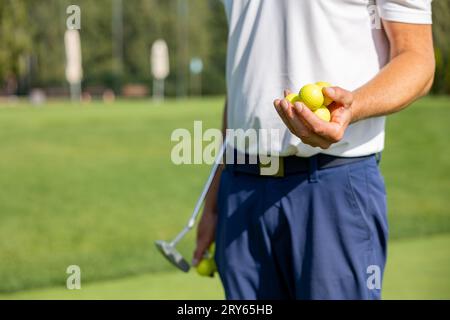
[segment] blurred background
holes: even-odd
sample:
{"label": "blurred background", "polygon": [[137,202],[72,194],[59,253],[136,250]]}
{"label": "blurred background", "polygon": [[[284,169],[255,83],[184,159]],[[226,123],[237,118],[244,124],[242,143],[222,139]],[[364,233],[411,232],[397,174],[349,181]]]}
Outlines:
{"label": "blurred background", "polygon": [[[180,273],[165,261],[155,249],[153,242],[158,239],[170,240],[183,226],[189,216],[209,171],[207,166],[176,166],[170,161],[172,131],[177,128],[193,129],[193,120],[203,120],[203,128],[219,128],[225,93],[225,73],[227,24],[221,0],[113,0],[81,1],[47,0],[39,3],[29,0],[0,0],[0,299],[223,299],[223,293],[218,279],[201,279],[193,270],[188,274]],[[381,167],[387,185],[391,242],[385,280],[384,299],[450,299],[450,153],[448,139],[450,135],[450,36],[450,0],[434,0],[433,6],[436,64],[436,77],[431,94],[404,111],[388,118],[386,145]],[[67,269],[72,264],[81,268],[81,290],[66,289]],[[185,257],[190,257],[194,244],[194,234],[190,234],[179,246]]]}
{"label": "blurred background", "polygon": [[[224,73],[226,52],[227,24],[222,3],[218,0],[118,0],[80,1],[46,0],[44,5],[36,5],[34,1],[21,0],[15,1],[1,0],[0,5],[1,32],[0,63],[1,94],[6,95],[28,95],[33,89],[40,88],[48,95],[54,97],[68,97],[69,91],[65,75],[66,57],[64,43],[64,34],[67,29],[66,20],[71,16],[65,12],[69,6],[75,4],[81,8],[81,44],[84,74],[82,86],[86,96],[101,96],[105,90],[110,89],[117,95],[145,96],[151,94],[152,82],[150,59],[151,45],[158,39],[164,39],[168,44],[171,71],[166,81],[166,95],[182,97],[190,95],[216,95],[225,93]],[[198,60],[202,62],[201,87],[191,67]]]}

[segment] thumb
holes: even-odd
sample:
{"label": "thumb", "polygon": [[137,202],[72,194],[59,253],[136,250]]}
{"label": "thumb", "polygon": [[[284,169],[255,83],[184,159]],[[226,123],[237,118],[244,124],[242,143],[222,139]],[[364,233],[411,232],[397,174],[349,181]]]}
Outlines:
{"label": "thumb", "polygon": [[346,90],[339,87],[328,87],[323,89],[324,92],[326,96],[327,96],[334,101],[345,106],[350,106],[353,100],[353,94],[349,91]]}
{"label": "thumb", "polygon": [[284,97],[287,97],[290,93],[291,95],[291,91],[289,89],[285,89],[284,92]]}
{"label": "thumb", "polygon": [[198,264],[203,258],[203,257],[209,246],[209,244],[204,241],[198,241],[197,244],[196,248],[193,255],[192,264],[194,267],[198,265]]}

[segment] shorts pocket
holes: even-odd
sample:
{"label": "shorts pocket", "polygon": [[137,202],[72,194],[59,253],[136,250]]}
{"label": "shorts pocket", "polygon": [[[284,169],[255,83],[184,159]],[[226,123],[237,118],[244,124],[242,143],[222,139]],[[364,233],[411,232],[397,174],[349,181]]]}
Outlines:
{"label": "shorts pocket", "polygon": [[357,218],[359,222],[360,227],[365,231],[367,239],[371,239],[371,234],[372,234],[369,220],[367,216],[367,212],[370,194],[369,195],[369,190],[367,172],[366,168],[364,163],[358,163],[355,165],[347,165],[347,185],[349,192],[349,201],[354,213]]}

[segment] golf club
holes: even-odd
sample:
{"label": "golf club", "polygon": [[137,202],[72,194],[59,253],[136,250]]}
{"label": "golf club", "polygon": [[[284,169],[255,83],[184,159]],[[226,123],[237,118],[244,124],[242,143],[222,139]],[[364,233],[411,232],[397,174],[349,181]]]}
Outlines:
{"label": "golf club", "polygon": [[177,243],[182,240],[185,235],[194,227],[197,217],[200,211],[200,209],[210,187],[226,148],[227,141],[225,140],[216,158],[212,169],[207,181],[199,198],[198,199],[190,219],[187,224],[181,232],[170,242],[159,240],[155,242],[157,248],[168,261],[181,270],[185,272],[188,272],[190,268],[190,264],[185,260],[181,254],[176,248]]}

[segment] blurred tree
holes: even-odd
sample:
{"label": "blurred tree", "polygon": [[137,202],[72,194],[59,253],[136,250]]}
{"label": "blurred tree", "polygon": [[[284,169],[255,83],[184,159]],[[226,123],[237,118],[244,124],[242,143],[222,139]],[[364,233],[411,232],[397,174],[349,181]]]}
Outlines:
{"label": "blurred tree", "polygon": [[[208,1],[200,0],[186,0],[189,9],[185,21],[177,24],[177,0],[144,0],[122,1],[123,37],[123,65],[118,69],[117,54],[114,53],[118,40],[113,33],[113,0],[80,0],[76,1],[64,0],[46,0],[45,5],[31,0],[0,0],[0,79],[4,79],[9,75],[21,76],[26,74],[31,80],[31,86],[47,87],[49,86],[62,87],[66,86],[64,71],[65,67],[64,34],[66,27],[66,8],[73,3],[81,7],[81,34],[84,75],[84,86],[101,86],[114,88],[119,91],[118,84],[129,82],[143,83],[151,87],[151,78],[149,58],[151,44],[158,38],[166,39],[169,47],[171,70],[167,83],[168,94],[175,95],[176,89],[177,73],[184,73],[185,88],[189,87],[188,81],[189,59],[194,56],[204,59],[208,79],[213,82],[205,81],[205,93],[223,93],[224,55],[225,38],[221,36],[226,28],[222,15],[223,10],[219,0],[212,7]],[[216,31],[220,36],[213,35]],[[179,46],[188,43],[186,47]]]}
{"label": "blurred tree", "polygon": [[204,93],[209,94],[222,94],[226,92],[225,73],[226,63],[228,28],[227,18],[226,17],[224,8],[221,0],[209,0],[209,14],[207,27],[209,31],[209,42],[211,46],[205,67],[205,83],[207,84],[204,88]]}
{"label": "blurred tree", "polygon": [[8,79],[11,81],[18,81],[20,77],[26,73],[28,67],[29,55],[31,49],[32,37],[30,33],[31,27],[28,22],[27,0],[1,0],[0,5],[0,79]]}
{"label": "blurred tree", "polygon": [[[98,0],[94,1],[88,0],[82,0],[77,2],[81,9],[81,28],[80,33],[82,45],[83,64],[84,74],[84,86],[102,86],[117,89],[118,81],[118,71],[117,67],[118,63],[115,59],[113,32],[113,21],[112,17],[113,13],[113,2],[110,0]],[[135,1],[127,1],[132,3]]]}
{"label": "blurred tree", "polygon": [[63,85],[65,80],[64,71],[65,59],[63,43],[65,26],[66,8],[61,0],[46,0],[45,5],[38,5],[32,0],[27,0],[28,21],[34,28],[29,32],[32,37],[32,66],[30,72],[31,86],[59,86]]}
{"label": "blurred tree", "polygon": [[437,93],[443,93],[450,94],[450,20],[450,0],[436,0],[432,2],[433,4],[433,31],[436,56],[436,73],[435,80],[432,92]]}
{"label": "blurred tree", "polygon": [[[190,73],[190,62],[192,58],[201,58],[204,65],[204,69],[212,66],[214,62],[211,59],[212,52],[216,49],[217,43],[214,42],[212,38],[214,31],[210,29],[210,23],[211,19],[214,14],[211,9],[209,1],[201,0],[190,0],[190,8],[188,17],[189,29],[190,31],[188,36],[189,50],[188,63],[185,67],[187,72]],[[189,87],[194,92],[192,93],[197,94],[195,82],[189,83]],[[209,79],[207,79],[202,84],[208,88],[213,85],[212,83],[207,83]],[[223,89],[221,93],[225,92]]]}
{"label": "blurred tree", "polygon": [[197,56],[204,58],[208,57],[211,44],[208,36],[210,32],[207,27],[207,22],[209,18],[208,3],[203,0],[189,0],[186,20],[181,19],[178,15],[176,0],[136,0],[125,3],[124,11],[124,49],[124,77],[126,82],[139,82],[151,85],[150,60],[150,49],[153,42],[157,39],[162,38],[168,43],[171,69],[171,73],[167,81],[167,92],[171,95],[176,95],[176,88],[177,74],[184,74],[184,87],[189,88],[187,73],[190,57]]}
{"label": "blurred tree", "polygon": [[[67,85],[64,74],[65,65],[64,38],[67,17],[66,8],[73,3],[81,6],[81,35],[84,73],[84,86],[100,86],[113,88],[119,91],[121,83],[142,83],[151,88],[151,79],[149,58],[150,48],[154,40],[161,38],[165,39],[169,46],[171,73],[166,83],[166,92],[174,96],[177,91],[177,82],[184,73],[185,88],[189,88],[189,60],[193,57],[201,57],[204,63],[203,94],[224,94],[226,89],[225,79],[227,27],[227,23],[223,5],[221,0],[157,0],[95,0],[46,0],[45,4],[31,0],[0,0],[0,85],[6,79],[31,79],[30,86],[52,86],[63,87]],[[434,0],[433,4],[434,34],[437,64],[435,84],[433,88],[433,93],[450,93],[450,10],[450,0]],[[122,2],[123,42],[118,40],[113,30],[113,4]],[[181,2],[186,9],[187,16],[183,20],[178,16]],[[123,50],[123,63],[118,63],[116,52],[119,45]]]}
{"label": "blurred tree", "polygon": [[[172,1],[156,0],[136,0],[130,3],[127,3],[124,9],[124,69],[124,81],[129,82],[138,82],[146,84],[150,87],[151,83],[150,54],[151,45],[157,38],[163,38],[168,44],[172,70],[173,73],[173,62],[176,51],[175,30],[176,17],[171,6]],[[172,77],[168,81],[175,81]]]}

